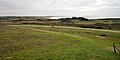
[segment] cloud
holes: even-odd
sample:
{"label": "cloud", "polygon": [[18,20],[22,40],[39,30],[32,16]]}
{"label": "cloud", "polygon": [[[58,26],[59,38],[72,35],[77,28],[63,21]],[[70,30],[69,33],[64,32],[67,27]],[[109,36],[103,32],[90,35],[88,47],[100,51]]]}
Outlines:
{"label": "cloud", "polygon": [[0,0],[0,15],[58,15],[62,16],[60,15],[69,16],[81,16],[94,17],[99,16],[97,17],[102,16],[120,16],[118,13],[120,10],[120,0]]}

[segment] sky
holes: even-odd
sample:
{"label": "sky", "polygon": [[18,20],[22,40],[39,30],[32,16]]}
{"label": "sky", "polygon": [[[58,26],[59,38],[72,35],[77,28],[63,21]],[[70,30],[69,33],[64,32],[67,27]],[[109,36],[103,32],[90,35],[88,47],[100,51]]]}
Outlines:
{"label": "sky", "polygon": [[104,17],[120,17],[120,0],[0,0],[0,16],[7,16],[5,15],[9,16],[7,15],[12,16],[78,16],[91,18]]}

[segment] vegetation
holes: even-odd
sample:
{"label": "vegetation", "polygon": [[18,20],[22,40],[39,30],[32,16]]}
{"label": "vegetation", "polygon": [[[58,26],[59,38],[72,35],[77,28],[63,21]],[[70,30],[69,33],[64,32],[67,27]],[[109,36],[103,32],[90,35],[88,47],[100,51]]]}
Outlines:
{"label": "vegetation", "polygon": [[82,17],[74,17],[70,18],[62,18],[58,19],[62,21],[60,22],[68,22],[72,20],[76,20],[83,21],[89,21],[89,19]]}
{"label": "vegetation", "polygon": [[55,19],[51,19],[49,18],[53,16],[43,16],[45,17],[39,16],[40,17],[36,16],[1,16],[0,19],[0,25],[1,23],[4,24],[31,24],[42,25],[46,25],[61,26],[72,26],[85,28],[89,28],[104,29],[109,29],[116,30],[120,30],[120,22],[119,18],[112,18],[98,19],[88,19],[83,17],[79,17],[65,18]]}
{"label": "vegetation", "polygon": [[119,49],[120,47],[120,40],[119,42],[120,37],[120,33],[118,32],[112,32],[98,31],[77,29],[63,28],[53,27],[55,28],[41,26],[39,25],[4,25],[0,25],[0,60],[118,60],[120,59],[119,54],[113,52],[112,44],[114,41],[116,45]]}
{"label": "vegetation", "polygon": [[[117,50],[117,53],[114,53],[112,44],[115,43],[116,47],[120,50],[120,39],[120,20],[118,19],[101,19],[89,19],[82,17],[63,18],[59,19],[50,19],[48,18],[52,16],[45,17],[29,16],[4,16],[0,17],[0,60],[120,60],[120,54]],[[90,29],[92,28],[97,28],[95,29]]]}

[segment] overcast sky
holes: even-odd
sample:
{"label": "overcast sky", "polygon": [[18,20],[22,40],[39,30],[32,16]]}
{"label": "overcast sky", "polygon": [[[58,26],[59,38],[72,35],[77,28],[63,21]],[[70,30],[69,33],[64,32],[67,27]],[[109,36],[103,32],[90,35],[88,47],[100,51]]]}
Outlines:
{"label": "overcast sky", "polygon": [[90,17],[88,18],[94,17],[92,18],[97,17],[120,17],[120,0],[0,0],[0,15],[32,15],[47,16],[77,16]]}

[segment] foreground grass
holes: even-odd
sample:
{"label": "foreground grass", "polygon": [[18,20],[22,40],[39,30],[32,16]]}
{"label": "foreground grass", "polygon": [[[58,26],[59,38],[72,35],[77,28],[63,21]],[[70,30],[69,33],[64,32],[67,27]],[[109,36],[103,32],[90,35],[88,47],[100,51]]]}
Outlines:
{"label": "foreground grass", "polygon": [[[119,42],[120,44],[119,37],[120,39],[119,33],[109,33],[101,32],[95,33],[98,31],[91,32],[93,31],[85,30],[87,31],[81,30],[67,29],[55,28],[51,28],[35,27],[30,27],[28,28],[34,29],[38,29],[38,31],[36,30],[24,29],[29,27],[22,28],[10,26],[0,26],[0,58],[1,60],[5,60],[9,59],[10,60],[118,60],[120,59],[118,54],[115,54],[111,49],[113,40],[115,40],[116,43],[118,47],[120,47]],[[107,37],[101,37],[97,34],[103,34],[103,33],[107,34]],[[47,32],[50,31],[52,32]],[[109,40],[108,38],[109,36]],[[44,31],[41,31],[42,30]]]}

